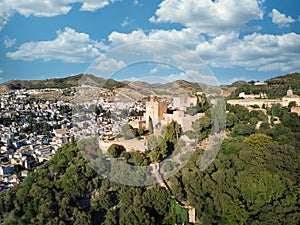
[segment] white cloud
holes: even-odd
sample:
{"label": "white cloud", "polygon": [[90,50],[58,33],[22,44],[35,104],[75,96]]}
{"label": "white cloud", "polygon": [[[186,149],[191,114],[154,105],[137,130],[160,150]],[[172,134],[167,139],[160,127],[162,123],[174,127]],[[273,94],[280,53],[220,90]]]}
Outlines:
{"label": "white cloud", "polygon": [[178,30],[173,29],[171,30],[152,30],[148,36],[149,40],[160,40],[175,43],[179,45],[186,46],[190,46],[194,45],[199,42],[202,38],[201,36],[196,33],[198,32],[196,32],[190,28],[184,28],[186,29]]}
{"label": "white cloud", "polygon": [[127,79],[127,80],[132,81],[138,81],[152,83],[163,83],[161,84],[172,82],[179,80],[183,80],[191,82],[197,82],[210,85],[218,85],[218,83],[215,77],[211,75],[206,75],[202,74],[198,71],[192,70],[186,70],[188,71],[177,73],[173,73],[163,76],[148,76],[144,77],[142,76],[136,77],[134,76]]}
{"label": "white cloud", "polygon": [[93,47],[95,47],[102,51],[106,51],[109,50],[110,47],[102,42],[96,42],[92,44],[95,46]]}
{"label": "white cloud", "polygon": [[6,37],[4,41],[4,46],[7,48],[9,48],[13,46],[14,44],[15,46],[16,40],[15,38],[11,39],[7,37]]}
{"label": "white cloud", "polygon": [[256,33],[249,35],[247,35],[240,40],[238,33],[232,33],[228,35],[221,35],[214,38],[212,40],[201,43],[197,46],[196,52],[213,67],[228,68],[238,66],[244,67],[249,70],[268,71],[295,71],[300,69],[300,50],[299,46],[300,40],[300,35],[295,33],[291,33],[280,35],[262,34]]}
{"label": "white cloud", "polygon": [[190,28],[185,28],[181,30],[170,29],[172,30],[151,30],[147,35],[143,30],[139,30],[131,31],[133,32],[127,34],[114,31],[109,35],[108,40],[115,46],[123,44],[132,43],[139,41],[147,41],[145,40],[154,41],[163,41],[168,42],[175,43],[178,45],[186,46],[190,47],[193,46],[195,47],[197,43],[201,40],[203,40],[203,38]]}
{"label": "white cloud", "polygon": [[[170,59],[170,64],[175,65],[184,65],[182,69],[191,68],[202,71],[206,70],[205,65],[207,62],[211,67],[224,68],[243,67],[248,70],[269,71],[280,71],[285,72],[296,71],[300,69],[300,52],[299,48],[300,38],[300,34],[292,33],[278,35],[254,33],[243,37],[236,32],[232,32],[204,39],[204,37],[199,35],[190,28],[185,28],[181,30],[152,30],[147,33],[141,30],[137,30],[127,34],[123,33],[114,32],[109,35],[109,40],[113,46],[140,41],[147,41],[146,43],[140,44],[130,45],[128,51],[144,53],[144,52],[152,54],[154,60],[160,61],[165,61],[165,59]],[[185,49],[179,45],[186,47],[197,54],[205,63],[201,63],[201,60],[194,57],[187,51],[182,51],[178,55],[178,49],[180,48]],[[168,42],[170,42],[178,44],[178,48],[171,48]],[[155,40],[168,41],[159,43],[157,42],[151,43]]]}
{"label": "white cloud", "polygon": [[112,2],[113,2],[115,1],[103,0],[85,0],[81,1],[82,3],[81,10],[84,11],[92,11],[92,12],[104,7],[108,5]]}
{"label": "white cloud", "polygon": [[72,9],[72,4],[77,3],[82,3],[80,10],[83,11],[95,11],[106,6],[111,3],[113,3],[118,0],[27,0],[29,1],[21,0],[2,0],[0,4],[0,31],[12,15],[17,12],[24,16],[29,17],[27,16],[49,17],[66,14]]}
{"label": "white cloud", "polygon": [[45,61],[56,60],[61,60],[65,62],[80,63],[86,62],[90,62],[96,58],[100,55],[99,49],[95,46],[100,44],[90,39],[89,35],[85,33],[79,33],[74,30],[70,28],[66,27],[63,31],[57,31],[57,38],[49,41],[29,42],[23,44],[14,52],[8,52],[7,57],[15,60],[19,60],[32,61],[37,59],[41,59]]}
{"label": "white cloud", "polygon": [[154,16],[150,18],[150,22],[164,22],[179,23],[187,27],[190,27],[197,30],[201,33],[205,33],[211,35],[219,34],[230,31],[237,31],[244,27],[246,23],[252,20],[263,19],[263,11],[261,6],[264,0],[220,0],[216,1],[206,0],[163,0],[160,4]]}
{"label": "white cloud", "polygon": [[4,73],[3,72],[3,69],[0,68],[0,74]]}
{"label": "white cloud", "polygon": [[133,3],[134,5],[138,5],[139,3],[139,1],[138,0],[134,0]]}
{"label": "white cloud", "polygon": [[157,67],[154,68],[150,70],[150,74],[154,74],[158,72],[159,71]]}
{"label": "white cloud", "polygon": [[108,40],[115,46],[116,46],[127,43],[132,43],[134,42],[146,40],[147,38],[146,34],[141,30],[136,30],[128,34],[116,32],[117,31],[112,32],[108,37]]}
{"label": "white cloud", "polygon": [[7,4],[6,5],[3,1],[1,2],[0,3],[0,32],[1,30],[4,26],[5,26],[9,19],[13,14],[13,12]]}
{"label": "white cloud", "polygon": [[141,75],[143,76],[132,76],[125,79],[132,82],[137,82],[135,81],[142,82],[146,82],[150,84],[155,84],[159,83],[162,84],[170,82],[170,81],[167,80],[167,78],[160,76],[145,76]]}
{"label": "white cloud", "polygon": [[122,27],[125,27],[131,25],[134,21],[134,19],[131,19],[128,17],[127,16],[121,24]]}
{"label": "white cloud", "polygon": [[111,58],[103,54],[101,54],[88,69],[87,72],[88,73],[105,77],[109,76],[121,69],[126,67],[126,63],[125,62],[121,60],[117,60],[113,58]]}
{"label": "white cloud", "polygon": [[297,21],[290,16],[286,16],[286,15],[279,12],[278,10],[274,9],[273,8],[272,12],[269,13],[269,18],[270,16],[272,18],[272,22],[280,27],[289,27],[290,24],[295,22]]}

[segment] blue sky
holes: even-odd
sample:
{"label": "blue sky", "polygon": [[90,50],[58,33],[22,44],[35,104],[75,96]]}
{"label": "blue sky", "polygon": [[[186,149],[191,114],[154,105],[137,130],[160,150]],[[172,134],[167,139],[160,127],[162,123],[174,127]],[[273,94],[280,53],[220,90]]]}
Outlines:
{"label": "blue sky", "polygon": [[[54,77],[64,77],[75,74],[91,72],[92,65],[98,62],[99,76],[114,73],[115,79],[126,79],[137,80],[143,77],[163,78],[168,81],[179,79],[188,79],[186,74],[196,74],[206,80],[208,76],[215,76],[220,84],[227,84],[239,80],[258,80],[262,81],[275,76],[293,72],[300,72],[300,7],[297,0],[219,0],[162,0],[127,0],[49,0],[45,1],[35,0],[0,0],[0,83],[13,79],[46,79]],[[131,52],[137,53],[144,51],[151,54],[149,61],[153,60],[158,63],[145,62],[129,66],[126,57],[110,53],[120,45],[150,41],[151,45],[147,44],[142,46],[131,44]],[[186,62],[182,64],[185,54],[188,50],[199,58],[199,64],[205,64],[209,68],[193,67]],[[170,65],[166,65],[166,59],[160,62],[161,54],[172,59]],[[174,51],[174,45],[178,46],[179,51]]]}

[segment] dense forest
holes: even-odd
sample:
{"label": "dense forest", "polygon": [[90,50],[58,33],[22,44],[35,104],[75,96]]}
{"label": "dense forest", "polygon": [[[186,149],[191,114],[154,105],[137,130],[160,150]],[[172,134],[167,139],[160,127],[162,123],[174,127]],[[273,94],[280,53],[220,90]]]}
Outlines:
{"label": "dense forest", "polygon": [[[187,210],[180,206],[178,202],[196,208],[197,223],[202,224],[285,224],[296,225],[300,223],[300,149],[300,118],[296,113],[291,113],[288,107],[283,108],[279,105],[274,105],[266,111],[272,121],[261,111],[254,110],[250,112],[245,107],[227,105],[227,137],[223,142],[221,149],[217,157],[205,171],[200,171],[199,166],[204,150],[199,148],[195,151],[191,160],[174,176],[166,180],[167,188],[158,184],[146,187],[134,187],[117,184],[98,175],[85,161],[75,142],[65,144],[54,157],[30,174],[20,185],[5,193],[0,193],[0,216],[3,224],[136,224],[188,224],[188,217]],[[123,155],[129,163],[142,166],[145,162],[145,158],[139,153],[124,153],[124,149],[111,149],[112,154],[116,157]],[[196,122],[199,134],[209,134],[210,113]],[[165,157],[158,154],[163,146],[159,146],[154,155],[150,154],[149,159],[155,160]],[[274,124],[273,120],[275,116],[280,118],[281,124]],[[262,122],[259,129],[256,125],[258,121]]]}
{"label": "dense forest", "polygon": [[236,82],[233,86],[237,87],[230,97],[231,98],[238,98],[238,94],[242,92],[245,92],[245,94],[250,94],[250,93],[254,94],[265,93],[267,94],[268,98],[272,99],[275,98],[281,98],[285,96],[290,86],[293,90],[295,94],[300,95],[300,73],[292,73],[294,74],[289,74],[282,76],[280,76],[266,80],[265,83],[268,85],[257,85],[259,86],[254,85],[255,81],[245,82]]}

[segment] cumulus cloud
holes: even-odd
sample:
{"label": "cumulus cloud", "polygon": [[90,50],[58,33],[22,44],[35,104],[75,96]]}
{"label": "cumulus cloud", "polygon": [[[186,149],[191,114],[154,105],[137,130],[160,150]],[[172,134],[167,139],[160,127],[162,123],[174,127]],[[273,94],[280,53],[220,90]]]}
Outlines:
{"label": "cumulus cloud", "polygon": [[13,12],[12,11],[7,4],[3,3],[5,2],[4,1],[0,2],[0,32],[1,30],[4,26],[5,26],[8,21],[8,19],[12,16]]}
{"label": "cumulus cloud", "polygon": [[13,46],[13,44],[14,46],[16,42],[16,38],[11,39],[7,37],[6,37],[4,41],[4,46],[7,48],[9,48]]}
{"label": "cumulus cloud", "polygon": [[79,10],[86,11],[92,11],[92,12],[104,7],[108,5],[112,2],[113,2],[115,1],[103,0],[85,0],[81,1],[82,3],[81,9]]}
{"label": "cumulus cloud", "polygon": [[188,70],[184,72],[166,74],[165,76],[145,76],[137,77],[133,76],[127,79],[127,80],[132,81],[142,81],[150,83],[166,83],[173,82],[179,80],[183,80],[191,82],[196,82],[211,85],[218,85],[218,83],[216,79],[213,75],[207,75],[195,70]]}
{"label": "cumulus cloud", "polygon": [[113,32],[109,35],[108,39],[114,46],[118,45],[136,42],[139,41],[163,41],[167,42],[176,43],[177,45],[188,46],[188,47],[195,46],[200,40],[204,40],[202,36],[198,34],[190,28],[185,28],[181,30],[170,29],[172,30],[152,30],[146,34],[143,30],[135,30],[130,33],[126,34],[125,33]]}
{"label": "cumulus cloud", "polygon": [[113,45],[117,46],[123,44],[130,43],[134,43],[134,42],[147,40],[147,37],[145,33],[141,30],[136,30],[128,34],[117,32],[115,31],[111,33],[108,37],[108,39],[112,44]]}
{"label": "cumulus cloud", "polygon": [[265,0],[220,0],[216,1],[206,0],[184,0],[186,1],[178,0],[165,0],[160,3],[159,7],[156,11],[154,16],[150,18],[150,22],[164,22],[179,23],[187,27],[190,27],[197,30],[202,33],[213,35],[219,34],[230,31],[237,31],[244,27],[246,23],[252,20],[263,19],[263,11],[261,5]]}
{"label": "cumulus cloud", "polygon": [[[121,44],[139,41],[147,41],[158,40],[165,41],[188,47],[193,51],[201,58],[210,65],[214,67],[225,68],[231,68],[237,66],[241,66],[251,70],[269,71],[273,70],[288,71],[292,71],[299,70],[300,49],[299,45],[300,41],[300,35],[293,33],[278,35],[253,33],[240,38],[239,33],[235,32],[224,34],[205,40],[203,36],[195,34],[191,29],[188,28],[180,30],[152,30],[147,34],[141,30],[134,31],[128,34],[114,32],[113,34],[109,36],[109,40],[114,44]],[[146,50],[147,45],[143,45],[144,51],[150,51],[156,56],[158,61],[160,56],[165,57],[169,57],[178,64],[185,65],[189,68],[198,68],[204,64],[199,64],[199,60],[184,51],[180,55],[176,49],[173,51],[168,44],[161,43],[154,46],[150,44]],[[137,44],[135,51],[141,50]]]}
{"label": "cumulus cloud", "polygon": [[106,6],[111,3],[113,3],[118,0],[42,0],[44,1],[38,0],[32,0],[28,1],[20,0],[2,0],[0,3],[0,31],[12,15],[17,12],[24,16],[29,17],[27,16],[49,17],[66,14],[72,9],[72,4],[77,3],[81,3],[80,11],[95,11]]}
{"label": "cumulus cloud", "polygon": [[150,74],[155,74],[160,70],[156,67],[150,70]]}
{"label": "cumulus cloud", "polygon": [[[145,41],[147,43],[131,45],[128,51],[139,52],[150,52],[155,60],[159,61],[161,60],[170,59],[170,64],[179,65],[184,65],[181,69],[186,70],[186,68],[205,70],[205,62],[211,66],[217,68],[224,68],[243,67],[248,70],[269,71],[278,71],[287,72],[300,70],[300,35],[295,33],[291,33],[279,35],[265,34],[255,33],[247,35],[241,37],[238,32],[232,32],[204,39],[202,35],[195,35],[189,27],[181,30],[153,30],[146,33],[140,29],[127,34],[123,33],[114,32],[109,36],[109,40],[113,45],[129,43],[140,41]],[[187,51],[183,51],[184,50],[180,45],[187,47],[202,59],[195,57]],[[178,48],[170,47],[167,42],[178,43]],[[152,43],[153,40],[168,41],[159,43],[156,42]],[[140,55],[136,59],[142,59]],[[177,51],[181,48],[182,51]],[[200,62],[203,58],[203,63]]]}
{"label": "cumulus cloud", "polygon": [[269,13],[269,18],[270,16],[272,18],[272,22],[280,27],[289,27],[290,24],[295,22],[297,21],[290,16],[286,16],[286,15],[279,12],[278,10],[274,9],[273,8],[272,12]]}
{"label": "cumulus cloud", "polygon": [[168,30],[152,30],[149,34],[149,40],[161,40],[169,42],[176,43],[179,45],[191,47],[200,41],[204,38],[201,36],[196,32],[190,28],[185,28],[181,30],[174,30],[176,29]]}
{"label": "cumulus cloud", "polygon": [[121,69],[126,67],[126,63],[124,61],[115,59],[107,56],[108,55],[101,54],[88,69],[87,72],[96,75],[104,76],[106,77],[111,75]]}
{"label": "cumulus cloud", "polygon": [[62,31],[57,31],[57,38],[49,41],[29,42],[23,44],[14,52],[8,52],[7,57],[15,60],[19,60],[32,61],[37,59],[41,59],[45,61],[56,60],[61,60],[65,62],[79,63],[90,62],[96,58],[100,55],[99,49],[95,46],[100,44],[90,39],[89,35],[85,33],[81,33],[77,32],[73,29],[67,27]]}
{"label": "cumulus cloud", "polygon": [[300,69],[300,50],[299,46],[300,40],[300,35],[295,33],[291,33],[280,35],[263,34],[255,33],[244,36],[241,40],[238,33],[232,33],[231,34],[218,36],[210,40],[199,44],[196,50],[197,54],[214,67],[227,68],[238,66],[244,67],[249,70],[268,71],[294,71]]}
{"label": "cumulus cloud", "polygon": [[121,24],[122,27],[125,27],[131,25],[134,21],[135,20],[128,17],[127,16]]}

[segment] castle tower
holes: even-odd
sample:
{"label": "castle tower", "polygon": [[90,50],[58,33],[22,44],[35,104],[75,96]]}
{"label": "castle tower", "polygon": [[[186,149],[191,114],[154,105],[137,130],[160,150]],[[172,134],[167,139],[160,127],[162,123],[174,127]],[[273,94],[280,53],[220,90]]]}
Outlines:
{"label": "castle tower", "polygon": [[153,123],[154,126],[163,119],[163,114],[167,112],[167,103],[165,102],[158,102],[153,95],[150,100],[151,101],[146,102],[146,111],[144,114],[144,118],[146,121],[146,127],[148,127],[148,123],[149,117],[152,119]]}

